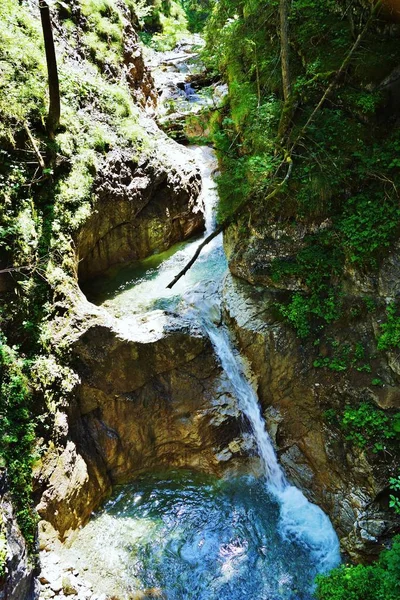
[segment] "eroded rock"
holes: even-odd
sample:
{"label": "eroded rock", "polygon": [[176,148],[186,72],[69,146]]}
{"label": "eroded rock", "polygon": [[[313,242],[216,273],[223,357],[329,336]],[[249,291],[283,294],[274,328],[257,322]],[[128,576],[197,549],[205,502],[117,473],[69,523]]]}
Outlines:
{"label": "eroded rock", "polygon": [[50,447],[36,470],[36,485],[41,494],[38,511],[43,521],[40,527],[40,542],[43,549],[57,547],[54,532],[62,539],[87,522],[92,512],[109,493],[112,485],[132,480],[146,470],[167,468],[188,468],[219,475],[241,463],[249,454],[249,441],[243,433],[243,425],[231,383],[222,370],[209,339],[189,323],[160,311],[134,317],[127,321],[112,320],[99,309],[96,317],[72,320],[76,327],[67,337],[72,345],[76,368],[81,380],[73,402],[67,409],[68,433],[64,447]]}
{"label": "eroded rock", "polygon": [[77,257],[79,261],[79,279],[83,281],[103,273],[111,266],[144,258],[154,253],[162,252],[177,242],[188,238],[204,229],[204,219],[202,211],[197,201],[201,186],[201,181],[199,171],[185,150],[166,138],[158,141],[165,144],[164,151],[170,155],[164,161],[144,159],[136,161],[128,151],[116,150],[108,154],[99,172],[95,185],[96,204],[95,209],[80,231],[77,240]]}
{"label": "eroded rock", "polygon": [[0,509],[1,531],[5,538],[6,548],[5,575],[4,579],[0,581],[0,600],[35,600],[38,593],[35,578],[37,568],[32,557],[29,556],[25,540],[22,535],[16,520],[15,515],[10,496],[5,471],[0,471]]}

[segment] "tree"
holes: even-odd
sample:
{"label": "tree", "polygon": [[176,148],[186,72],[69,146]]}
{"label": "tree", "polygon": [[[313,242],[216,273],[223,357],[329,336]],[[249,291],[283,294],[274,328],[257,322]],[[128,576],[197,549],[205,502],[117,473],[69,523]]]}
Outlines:
{"label": "tree", "polygon": [[48,72],[49,94],[49,108],[47,120],[47,130],[50,138],[54,140],[55,132],[60,122],[60,96],[58,72],[52,27],[49,7],[46,0],[39,0],[39,4],[45,48],[47,66]]}

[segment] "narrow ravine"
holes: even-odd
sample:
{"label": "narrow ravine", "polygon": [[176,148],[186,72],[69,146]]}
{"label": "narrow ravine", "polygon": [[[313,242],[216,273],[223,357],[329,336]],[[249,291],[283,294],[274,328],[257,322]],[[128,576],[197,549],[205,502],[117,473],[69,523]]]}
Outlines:
{"label": "narrow ravine", "polygon": [[[338,539],[327,516],[316,506],[308,502],[302,492],[288,482],[279,464],[259,407],[257,395],[247,377],[246,368],[223,323],[221,308],[221,289],[227,266],[220,235],[208,246],[188,274],[170,291],[167,285],[193,254],[201,239],[181,244],[167,252],[112,272],[89,286],[88,297],[118,317],[121,327],[132,326],[132,318],[157,309],[200,328],[209,337],[222,368],[232,384],[245,427],[250,426],[260,460],[260,468],[246,472],[230,472],[222,479],[187,471],[167,471],[145,474],[133,483],[116,489],[113,497],[75,537],[64,551],[66,562],[85,575],[96,591],[120,599],[161,597],[170,600],[311,600],[315,575],[328,570],[340,562]],[[203,182],[202,200],[206,218],[205,237],[214,228],[217,199],[213,175],[217,168],[215,152],[207,147],[192,147],[188,150],[200,168]],[[185,88],[190,103],[195,99],[195,89]]]}

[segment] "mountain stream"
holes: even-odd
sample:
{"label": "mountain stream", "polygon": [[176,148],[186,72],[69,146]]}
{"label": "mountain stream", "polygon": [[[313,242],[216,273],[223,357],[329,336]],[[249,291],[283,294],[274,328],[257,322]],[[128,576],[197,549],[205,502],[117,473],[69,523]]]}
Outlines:
{"label": "mountain stream", "polygon": [[[246,376],[246,368],[221,320],[220,290],[227,264],[220,235],[208,245],[192,268],[172,290],[166,289],[168,284],[192,256],[201,239],[179,244],[167,252],[119,269],[91,285],[89,297],[123,321],[157,308],[195,321],[209,337],[221,364],[233,384],[239,407],[251,426],[261,463],[261,474],[233,474],[220,480],[211,476],[187,471],[152,473],[142,476],[133,483],[116,489],[114,495],[85,528],[79,532],[69,550],[73,560],[87,571],[98,575],[98,588],[113,589],[117,598],[161,597],[170,600],[305,600],[311,599],[314,577],[340,563],[338,539],[327,516],[316,506],[307,501],[303,493],[288,482],[278,462],[260,410],[256,393]],[[189,151],[201,169],[206,220],[206,236],[214,227],[214,213],[217,199],[213,178],[217,165],[213,150],[207,147],[190,147]],[[190,104],[195,100],[195,91],[185,87]]]}

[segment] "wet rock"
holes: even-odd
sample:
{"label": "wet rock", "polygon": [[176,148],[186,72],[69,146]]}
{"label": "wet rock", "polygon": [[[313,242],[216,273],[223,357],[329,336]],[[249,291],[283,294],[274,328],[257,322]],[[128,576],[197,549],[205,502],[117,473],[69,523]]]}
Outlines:
{"label": "wet rock", "polygon": [[[228,275],[224,291],[224,305],[226,317],[237,336],[238,342],[257,377],[259,397],[265,413],[266,422],[282,463],[290,479],[301,488],[308,498],[322,507],[330,516],[341,539],[342,548],[356,560],[368,558],[376,554],[395,531],[399,524],[398,519],[387,506],[388,482],[395,464],[380,461],[373,453],[365,452],[346,441],[341,431],[326,421],[325,410],[332,408],[339,414],[347,402],[374,401],[382,407],[399,407],[399,394],[386,392],[381,395],[370,390],[362,375],[357,372],[334,373],[313,367],[313,346],[299,341],[295,334],[279,317],[274,308],[279,292],[252,285]],[[361,325],[366,340],[374,338],[374,327],[372,321]],[[382,364],[381,368],[390,378],[389,366]],[[346,330],[347,341],[351,334]]]}
{"label": "wet rock", "polygon": [[[209,341],[196,330],[181,328],[169,328],[164,313],[158,310],[155,317],[165,322],[165,329],[155,339],[153,334],[146,340],[147,329],[142,337],[138,332],[127,331],[124,335],[99,327],[90,329],[78,340],[74,351],[79,358],[82,383],[75,408],[70,417],[72,434],[79,444],[83,430],[87,432],[107,468],[108,473],[113,483],[125,481],[146,470],[158,467],[186,467],[219,474],[222,470],[215,455],[224,442],[228,444],[239,429],[239,415],[229,382],[224,378]],[[82,439],[82,449],[88,445]],[[220,401],[214,399],[215,390]],[[145,317],[152,320],[155,314]]]}
{"label": "wet rock", "polygon": [[4,536],[6,544],[5,578],[0,581],[0,600],[35,600],[37,597],[37,591],[35,577],[37,569],[32,557],[29,557],[25,541],[17,524],[13,507],[10,495],[5,470],[0,470],[0,520],[1,526],[0,533]]}
{"label": "wet rock", "polygon": [[77,450],[76,446],[73,441],[69,440],[64,448],[57,448],[51,445],[41,461],[36,465],[35,472],[36,487],[44,488],[37,510],[42,519],[39,529],[40,548],[52,548],[58,542],[58,535],[65,536],[74,529],[84,523],[92,511],[109,492],[111,488],[110,481],[105,469],[100,466],[93,460],[84,460]]}
{"label": "wet rock", "polygon": [[150,70],[145,63],[137,32],[139,29],[139,23],[133,23],[131,11],[124,2],[118,2],[118,5],[124,16],[124,31],[123,35],[124,53],[124,66],[126,73],[126,78],[137,103],[144,108],[155,108],[157,101],[157,94],[155,88],[154,81]]}
{"label": "wet rock", "polygon": [[[76,391],[75,398],[66,411],[68,419],[68,438],[64,447],[51,446],[35,471],[37,495],[41,494],[38,511],[43,521],[40,526],[40,546],[47,549],[58,547],[54,532],[63,539],[71,534],[72,530],[86,523],[92,512],[108,494],[113,484],[127,482],[146,470],[165,468],[189,468],[219,475],[248,457],[248,445],[242,434],[242,424],[232,385],[222,370],[209,340],[195,327],[161,311],[157,311],[124,320],[113,320],[99,308],[96,317],[69,319],[72,330],[61,329],[71,344],[75,366],[81,382]],[[83,302],[79,309],[86,310]]]}
{"label": "wet rock", "polygon": [[114,265],[144,258],[154,253],[162,252],[177,242],[183,240],[204,229],[204,219],[201,206],[196,202],[202,185],[198,170],[185,150],[164,136],[154,142],[164,145],[165,160],[150,159],[134,160],[130,152],[117,149],[108,155],[99,171],[95,186],[96,205],[95,209],[78,234],[77,243],[77,254],[80,282],[102,273]]}

